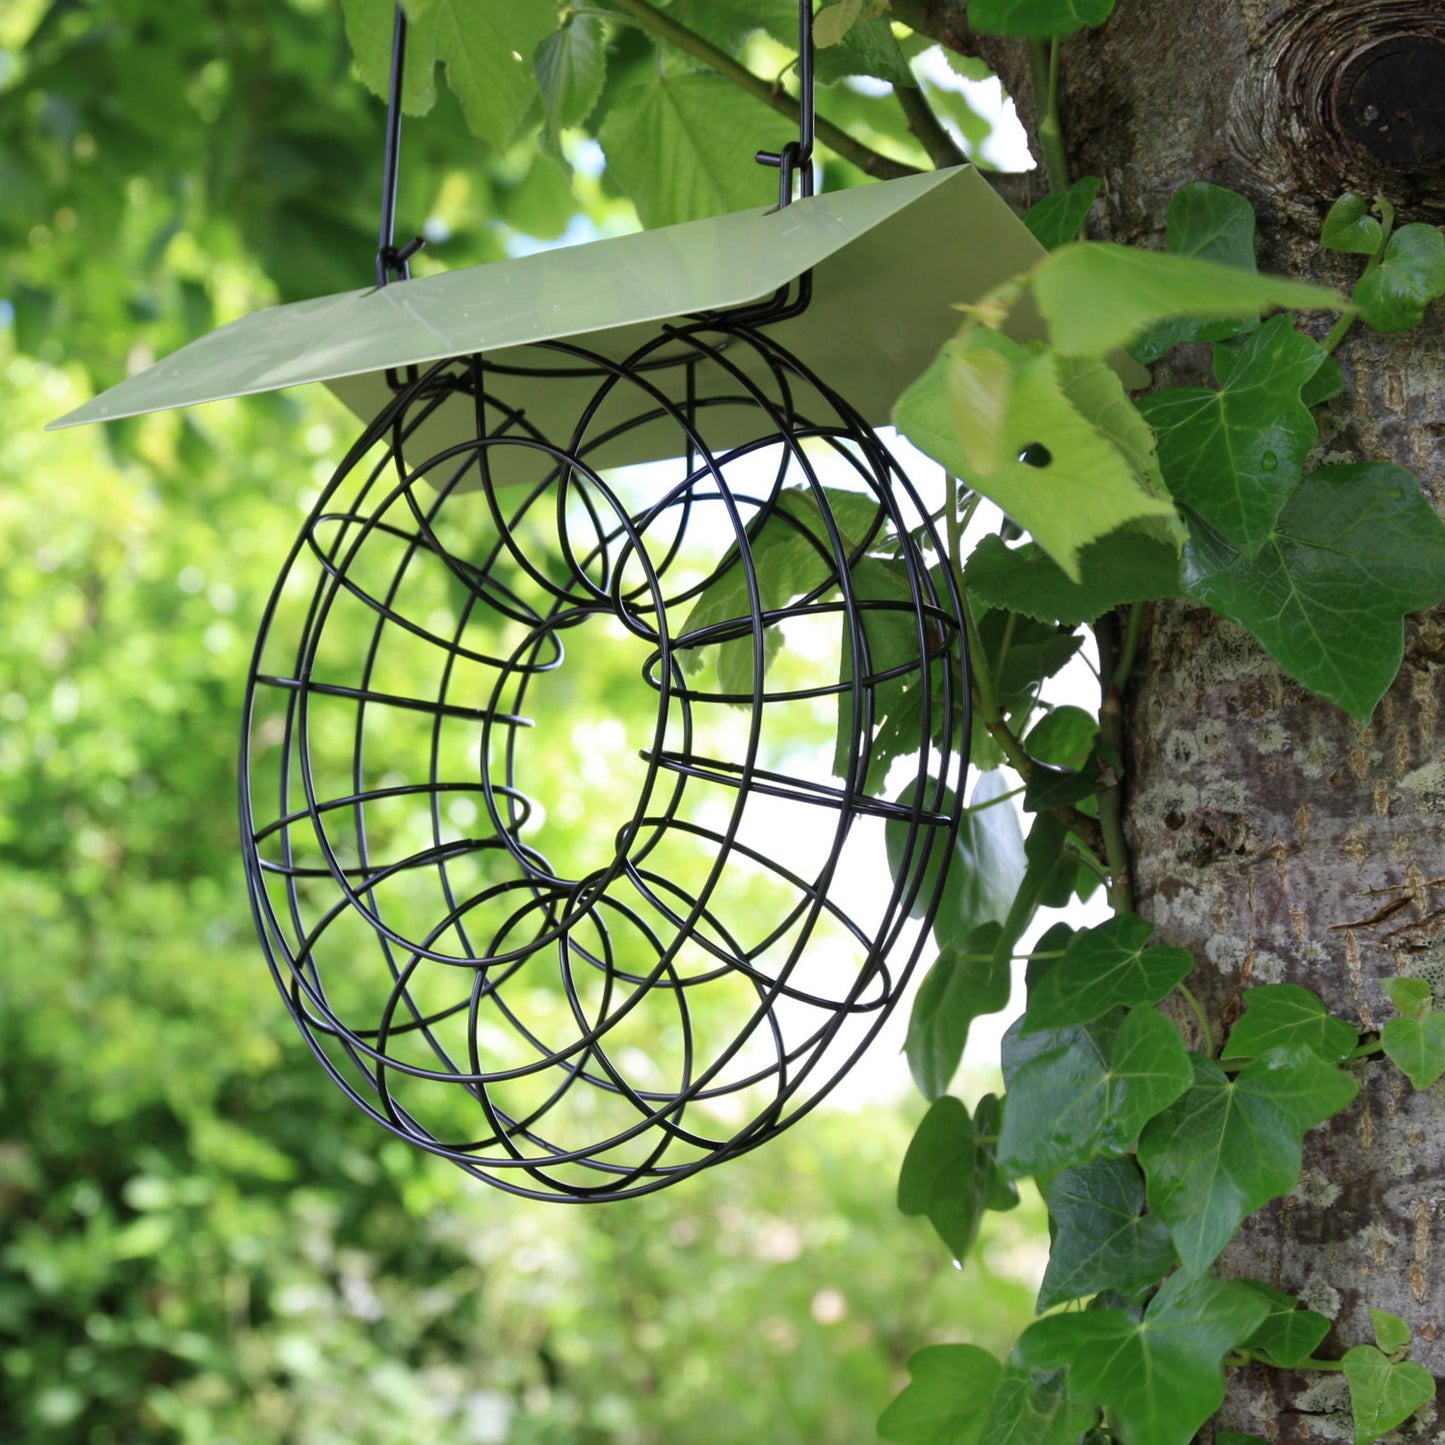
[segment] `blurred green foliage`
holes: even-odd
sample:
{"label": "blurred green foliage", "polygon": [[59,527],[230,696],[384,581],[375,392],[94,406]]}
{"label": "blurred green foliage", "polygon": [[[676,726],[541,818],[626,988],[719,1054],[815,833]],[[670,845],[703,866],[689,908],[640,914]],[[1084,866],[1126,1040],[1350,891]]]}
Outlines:
{"label": "blurred green foliage", "polygon": [[[276,396],[53,437],[41,425],[136,365],[255,305],[369,282],[382,109],[353,78],[339,12],[325,0],[225,0],[192,8],[147,0],[6,0],[0,13],[0,918],[0,1437],[9,1445],[129,1442],[424,1442],[837,1442],[866,1440],[911,1351],[958,1328],[965,1278],[973,1340],[1002,1349],[1028,1317],[1040,1257],[1037,1208],[998,1220],[966,1276],[940,1270],[928,1225],[896,1214],[893,1187],[909,1124],[889,1108],[819,1114],[763,1152],[654,1198],[589,1210],[534,1206],[480,1189],[448,1166],[388,1140],[339,1096],[294,1036],[255,945],[237,858],[234,757],[251,635],[280,559],[352,425],[324,396]],[[427,120],[410,124],[401,213],[429,219],[440,265],[498,256],[519,232],[558,236],[579,207],[563,172],[526,141],[503,153],[483,149],[444,96]],[[574,180],[597,226],[626,223],[605,177]]]}

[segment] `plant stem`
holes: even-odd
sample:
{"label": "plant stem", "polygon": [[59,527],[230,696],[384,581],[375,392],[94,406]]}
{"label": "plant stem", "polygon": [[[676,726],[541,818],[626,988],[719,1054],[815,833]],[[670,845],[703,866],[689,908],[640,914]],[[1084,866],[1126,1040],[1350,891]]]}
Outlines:
{"label": "plant stem", "polygon": [[1203,1039],[1207,1056],[1213,1057],[1215,1050],[1213,1034],[1206,1015],[1196,995],[1182,981],[1175,986],[1178,992],[1192,1010]]}
{"label": "plant stem", "polygon": [[1383,1045],[1377,1036],[1371,1041],[1362,1040],[1346,1057],[1346,1061],[1371,1057],[1383,1053]]}
{"label": "plant stem", "polygon": [[[738,87],[796,123],[799,118],[799,103],[780,88],[752,72],[733,57],[657,8],[647,0],[612,0],[615,11],[620,11],[640,26],[702,62]],[[895,178],[918,173],[916,168],[889,158],[858,141],[836,125],[819,115],[816,119],[816,134],[830,149],[868,174],[880,178]]]}
{"label": "plant stem", "polygon": [[[1393,227],[1394,217],[1394,207],[1383,195],[1376,195],[1374,209],[1378,212],[1381,222],[1381,239],[1374,255],[1369,258],[1359,279],[1362,280],[1380,265]],[[1333,353],[1353,326],[1357,312],[1346,312],[1341,315],[1320,346],[1328,355]]]}
{"label": "plant stem", "polygon": [[1101,787],[1097,793],[1100,825],[1110,877],[1109,897],[1115,913],[1133,912],[1128,849],[1122,822],[1123,713],[1121,690],[1114,680],[1124,657],[1119,643],[1117,620],[1111,613],[1096,622],[1094,629],[1099,653],[1101,688],[1100,725],[1100,749],[1102,762],[1118,774],[1111,785]]}
{"label": "plant stem", "polygon": [[1145,605],[1141,601],[1131,604],[1127,619],[1125,635],[1113,676],[1113,686],[1122,693],[1129,680],[1137,653]]}
{"label": "plant stem", "polygon": [[894,93],[905,116],[910,131],[923,147],[936,167],[941,169],[967,163],[968,157],[957,145],[929,104],[921,89],[915,86],[894,85]]}
{"label": "plant stem", "polygon": [[1038,137],[1050,194],[1060,194],[1068,190],[1068,173],[1058,110],[1059,40],[1030,42],[1030,58],[1035,102],[1038,112]]}

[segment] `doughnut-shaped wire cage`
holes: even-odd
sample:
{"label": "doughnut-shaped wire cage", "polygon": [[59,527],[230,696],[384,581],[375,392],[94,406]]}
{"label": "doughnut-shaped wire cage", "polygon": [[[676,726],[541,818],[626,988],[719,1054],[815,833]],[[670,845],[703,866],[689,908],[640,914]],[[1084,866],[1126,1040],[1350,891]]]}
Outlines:
{"label": "doughnut-shaped wire cage", "polygon": [[[344,458],[299,535],[264,615],[248,687],[241,773],[242,842],[258,931],[283,998],[316,1057],[353,1101],[391,1132],[519,1196],[595,1201],[648,1193],[761,1144],[815,1105],[874,1038],[927,945],[958,823],[970,722],[960,603],[932,512],[861,417],[766,332],[735,313],[665,326],[621,362],[566,342],[543,342],[501,365],[468,355],[393,379],[394,398]],[[542,373],[577,391],[576,424],[549,436],[507,401],[509,379]]]}

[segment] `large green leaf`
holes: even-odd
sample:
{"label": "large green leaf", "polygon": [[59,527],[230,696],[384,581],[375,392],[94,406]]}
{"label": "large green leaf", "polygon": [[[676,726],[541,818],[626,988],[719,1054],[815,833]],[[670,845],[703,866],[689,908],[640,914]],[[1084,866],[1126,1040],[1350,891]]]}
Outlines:
{"label": "large green leaf", "polygon": [[1091,622],[1122,602],[1159,599],[1177,594],[1180,589],[1179,554],[1174,544],[1138,527],[1128,525],[1087,544],[1078,553],[1078,581],[1072,580],[1037,543],[1028,542],[1010,548],[997,534],[986,534],[970,556],[965,575],[970,594],[987,607],[1008,609],[1034,618],[1074,625]]}
{"label": "large green leaf", "polygon": [[910,1382],[886,1409],[877,1424],[879,1436],[898,1445],[976,1445],[1004,1368],[988,1351],[970,1344],[929,1346],[909,1357]]}
{"label": "large green leaf", "polygon": [[973,1019],[1006,1008],[1011,992],[1011,959],[995,957],[994,946],[1001,930],[997,922],[982,926],[943,949],[916,993],[904,1046],[913,1079],[922,1094],[931,1101],[946,1092],[960,1062]]}
{"label": "large green leaf", "polygon": [[1222,1357],[1253,1331],[1269,1307],[1244,1284],[1210,1278],[1192,1280],[1177,1272],[1167,1280],[1140,1319],[1131,1310],[1107,1309],[1053,1315],[1032,1324],[1020,1338],[1013,1355],[1021,1364],[1042,1369],[1067,1368],[1071,1392],[1104,1405],[1118,1422],[1124,1437],[1137,1445],[1186,1445],[1223,1400]]}
{"label": "large green leaf", "polygon": [[1117,1007],[1153,1004],[1166,997],[1194,966],[1188,950],[1166,945],[1146,946],[1154,925],[1134,914],[1119,914],[1096,926],[1076,933],[1062,958],[1030,992],[1024,1027],[1027,1032],[1068,1026],[1101,1017]]}
{"label": "large green leaf", "polygon": [[1283,670],[1310,689],[1365,722],[1399,670],[1403,647],[1403,615],[1436,602],[1445,592],[1445,529],[1408,471],[1385,463],[1328,466],[1309,475],[1286,505],[1265,547],[1253,561],[1204,527],[1194,528],[1185,552],[1183,575],[1186,592],[1252,632]]}
{"label": "large green leaf", "polygon": [[1297,1298],[1258,1281],[1245,1280],[1268,1304],[1270,1312],[1244,1344],[1244,1348],[1281,1368],[1292,1368],[1312,1355],[1329,1330],[1331,1322],[1328,1317],[1315,1311],[1299,1309]]}
{"label": "large green leaf", "polygon": [[643,225],[650,228],[766,204],[775,196],[776,181],[752,159],[755,149],[779,149],[790,137],[786,120],[718,75],[684,73],[662,75],[622,96],[612,108],[598,136],[612,174],[636,204]]}
{"label": "large green leaf", "polygon": [[1344,302],[1329,289],[1186,256],[1146,251],[1109,243],[1082,242],[1053,252],[1035,268],[1032,287],[1056,348],[1065,355],[1103,356],[1126,344],[1149,323],[1172,316],[1249,317],[1271,308],[1340,309]]}
{"label": "large green leaf", "polygon": [[1174,520],[1172,503],[1153,493],[1117,442],[1079,409],[1065,387],[1083,388],[1078,372],[1046,349],[1022,345],[978,326],[947,343],[928,370],[902,395],[894,411],[895,424],[909,440],[996,503],[1031,534],[1073,581],[1080,580],[1078,553],[1084,545],[1131,520],[1148,517]]}
{"label": "large green leaf", "polygon": [[981,33],[1000,34],[1036,39],[1061,38],[1083,29],[1102,25],[1113,11],[1115,0],[972,0],[968,16],[969,25]]}
{"label": "large green leaf", "polygon": [[1068,1388],[1066,1377],[1060,1372],[1040,1374],[1011,1363],[1005,1364],[993,1401],[978,1438],[978,1445],[1075,1445],[1080,1436],[1094,1423],[1097,1413],[1094,1407],[1075,1398]]}
{"label": "large green leaf", "polygon": [[1270,984],[1250,988],[1243,993],[1245,1012],[1231,1031],[1221,1056],[1226,1059],[1258,1057],[1274,1049],[1308,1048],[1330,1063],[1340,1062],[1359,1043],[1359,1035],[1349,1024],[1328,1014],[1320,997],[1302,986],[1290,984]]}
{"label": "large green leaf", "polygon": [[1392,1363],[1378,1348],[1360,1344],[1347,1352],[1342,1363],[1349,1386],[1354,1426],[1354,1445],[1368,1445],[1400,1424],[1435,1397],[1435,1381],[1423,1367],[1413,1362]]}
{"label": "large green leaf", "polygon": [[1210,1060],[1195,1059],[1193,1087],[1143,1129],[1138,1155],[1146,1173],[1149,1207],[1167,1223],[1183,1264],[1192,1276],[1205,1273],[1246,1217],[1274,1197],[1290,1192],[1300,1177],[1303,1134],[1347,1106],[1358,1090],[1358,1082],[1304,1047],[1257,1058],[1232,1079]]}
{"label": "large green leaf", "polygon": [[726,49],[736,49],[751,32],[764,29],[774,40],[790,48],[796,48],[798,41],[798,7],[794,0],[675,0],[669,10],[687,28]]}
{"label": "large green leaf", "polygon": [[1362,276],[1353,289],[1353,298],[1367,324],[1379,332],[1391,332],[1415,326],[1421,323],[1426,305],[1445,293],[1445,237],[1436,226],[1413,222],[1396,230],[1388,241],[1380,264]]}
{"label": "large green leaf", "polygon": [[1235,347],[1215,347],[1215,370],[1220,389],[1186,387],[1165,389],[1140,399],[1140,411],[1158,434],[1159,457],[1164,479],[1174,499],[1195,511],[1243,554],[1252,558],[1263,547],[1285,502],[1300,481],[1305,457],[1317,438],[1317,428],[1299,393],[1327,358],[1319,344],[1294,329],[1290,318],[1283,314],[1272,319]]}
{"label": "large green leaf", "polygon": [[1133,1159],[1099,1159],[1062,1171],[1043,1190],[1054,1235],[1048,1263],[1036,1304],[1040,1313],[1064,1302],[1111,1290],[1128,1299],[1156,1283],[1173,1268],[1177,1258],[1165,1224],[1155,1216],[1143,1214],[1144,1182]]}
{"label": "large green leaf", "polygon": [[985,1210],[1014,1207],[1018,1194],[1000,1177],[995,1161],[999,1122],[999,1101],[990,1094],[981,1099],[972,1120],[962,1102],[949,1094],[935,1100],[917,1128],[901,1166],[897,1195],[898,1209],[907,1216],[926,1216],[956,1260],[966,1256],[975,1241]]}
{"label": "large green leaf", "polygon": [[1026,1035],[1015,1025],[1006,1073],[1008,1090],[998,1152],[999,1166],[1008,1176],[1047,1178],[1062,1169],[1089,1161],[1096,1153],[1121,1153],[1131,1148],[1146,1122],[1178,1098],[1190,1084],[1189,1060],[1175,1026],[1151,1008],[1135,1008],[1119,1019],[1095,1020],[1092,1024]]}

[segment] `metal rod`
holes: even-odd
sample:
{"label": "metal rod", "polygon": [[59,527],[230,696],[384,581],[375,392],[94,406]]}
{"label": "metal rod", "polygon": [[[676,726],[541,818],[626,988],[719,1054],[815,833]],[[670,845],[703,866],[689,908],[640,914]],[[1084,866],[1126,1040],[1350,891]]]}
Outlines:
{"label": "metal rod", "polygon": [[758,163],[777,168],[780,172],[779,209],[792,203],[795,174],[801,196],[810,196],[815,192],[812,162],[816,128],[812,0],[799,0],[799,139],[784,146],[781,152],[758,151],[754,157]]}
{"label": "metal rod", "polygon": [[394,234],[399,162],[405,58],[406,20],[402,4],[396,5],[386,128],[383,184],[376,264],[377,287],[385,287],[395,274],[398,279],[409,279],[409,259],[423,244],[419,237],[398,250],[394,243]]}

